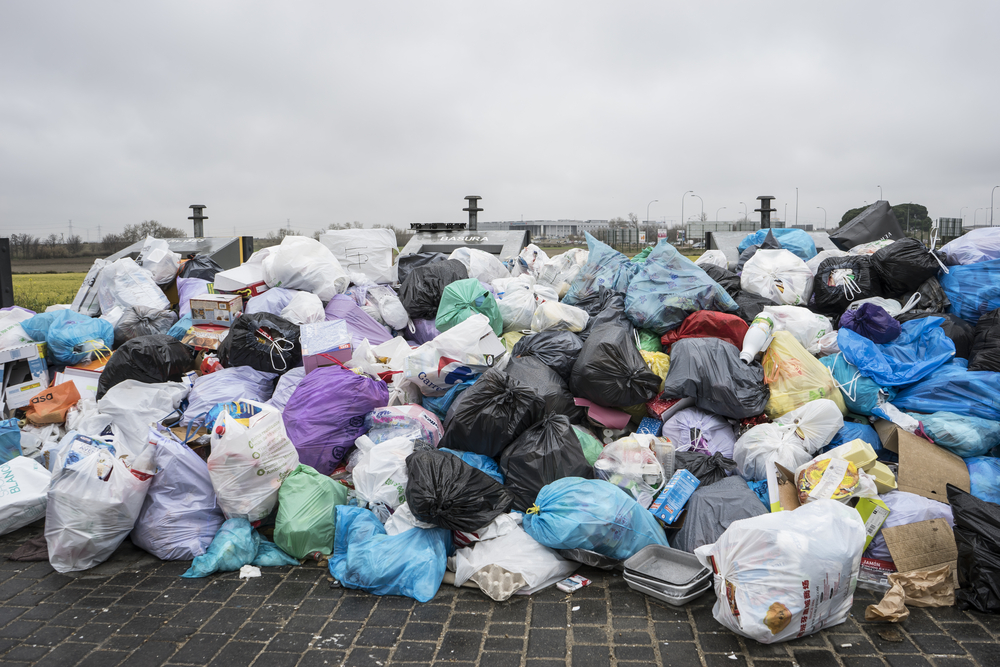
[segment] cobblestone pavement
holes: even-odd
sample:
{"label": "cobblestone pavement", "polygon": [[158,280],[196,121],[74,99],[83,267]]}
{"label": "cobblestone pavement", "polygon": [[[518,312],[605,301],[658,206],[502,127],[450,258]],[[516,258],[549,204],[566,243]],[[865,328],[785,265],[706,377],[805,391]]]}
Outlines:
{"label": "cobblestone pavement", "polygon": [[875,596],[859,590],[851,620],[828,631],[785,644],[761,645],[724,630],[712,617],[713,593],[677,610],[630,591],[620,577],[585,568],[580,571],[595,582],[568,597],[553,587],[534,596],[496,604],[475,590],[444,586],[434,600],[424,605],[402,597],[377,597],[362,592],[331,587],[326,570],[314,565],[266,569],[262,577],[240,581],[236,572],[195,580],[178,578],[188,563],[159,561],[126,542],[107,563],[73,577],[55,573],[47,563],[10,562],[6,557],[19,545],[42,530],[36,525],[0,538],[0,665],[175,665],[274,666],[429,664],[547,667],[553,665],[580,667],[619,665],[805,667],[889,665],[895,667],[1000,666],[1000,617],[942,609],[912,609],[910,619],[897,626],[863,623],[863,611]]}

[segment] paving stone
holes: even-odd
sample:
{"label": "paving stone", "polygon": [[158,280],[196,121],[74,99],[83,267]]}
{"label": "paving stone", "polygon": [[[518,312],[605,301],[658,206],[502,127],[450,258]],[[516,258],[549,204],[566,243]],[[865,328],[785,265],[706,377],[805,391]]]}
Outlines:
{"label": "paving stone", "polygon": [[437,660],[475,660],[478,656],[483,633],[459,631],[447,631],[444,636],[436,656]]}

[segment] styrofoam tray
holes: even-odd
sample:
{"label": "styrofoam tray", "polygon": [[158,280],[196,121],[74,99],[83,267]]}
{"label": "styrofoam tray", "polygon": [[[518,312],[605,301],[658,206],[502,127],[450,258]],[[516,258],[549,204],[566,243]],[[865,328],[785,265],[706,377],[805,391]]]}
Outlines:
{"label": "styrofoam tray", "polygon": [[642,549],[624,562],[625,569],[641,576],[661,582],[667,585],[678,587],[688,585],[706,574],[709,570],[702,565],[693,554],[668,547],[654,544]]}
{"label": "styrofoam tray", "polygon": [[712,584],[711,580],[706,581],[704,585],[683,597],[677,597],[666,594],[662,591],[644,586],[626,577],[626,581],[630,588],[671,605],[679,607],[684,605],[700,596],[711,588]]}

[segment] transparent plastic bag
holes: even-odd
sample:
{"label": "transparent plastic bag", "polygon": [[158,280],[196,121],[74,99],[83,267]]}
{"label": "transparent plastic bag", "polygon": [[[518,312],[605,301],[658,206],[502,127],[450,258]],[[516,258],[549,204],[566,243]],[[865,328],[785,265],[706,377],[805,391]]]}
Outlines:
{"label": "transparent plastic bag", "polygon": [[549,331],[561,331],[580,332],[585,328],[590,315],[584,310],[552,300],[548,300],[539,304],[535,310],[531,320],[531,329],[536,332]]}
{"label": "transparent plastic bag", "polygon": [[847,412],[838,384],[824,365],[804,348],[792,334],[786,331],[778,331],[765,352],[762,362],[765,380],[770,390],[770,395],[764,412],[773,419],[819,398],[828,398],[834,401],[843,414]]}
{"label": "transparent plastic bag", "polygon": [[665,483],[665,473],[653,450],[653,442],[659,438],[655,436],[637,433],[616,441],[606,446],[594,465],[594,472],[596,477],[614,484],[627,492],[644,508],[648,508]]}
{"label": "transparent plastic bag", "polygon": [[765,250],[761,249],[745,263],[741,277],[741,288],[780,304],[796,305],[807,304],[812,293],[813,283],[813,274],[803,260],[788,250]]}
{"label": "transparent plastic bag", "polygon": [[137,259],[136,264],[149,271],[157,285],[166,285],[173,281],[180,268],[180,255],[170,251],[168,241],[147,236]]}

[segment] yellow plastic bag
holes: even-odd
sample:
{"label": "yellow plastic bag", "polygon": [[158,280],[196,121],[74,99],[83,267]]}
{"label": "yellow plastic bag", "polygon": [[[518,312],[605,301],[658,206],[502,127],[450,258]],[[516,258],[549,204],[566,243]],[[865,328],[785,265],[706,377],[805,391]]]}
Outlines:
{"label": "yellow plastic bag", "polygon": [[667,374],[669,369],[669,355],[661,352],[653,352],[644,350],[640,350],[643,359],[651,372],[660,377],[661,381],[659,391],[663,391]]}
{"label": "yellow plastic bag", "polygon": [[764,411],[768,417],[775,419],[816,399],[825,398],[832,400],[845,415],[847,411],[842,394],[830,372],[822,363],[805,349],[792,334],[786,331],[778,331],[764,354],[762,364],[766,383],[770,386],[771,395]]}
{"label": "yellow plastic bag", "polygon": [[509,353],[512,351],[515,345],[525,334],[518,331],[513,331],[504,334],[501,336],[501,340]]}

